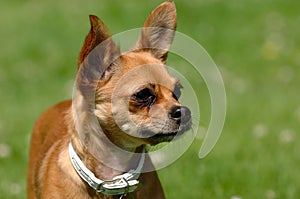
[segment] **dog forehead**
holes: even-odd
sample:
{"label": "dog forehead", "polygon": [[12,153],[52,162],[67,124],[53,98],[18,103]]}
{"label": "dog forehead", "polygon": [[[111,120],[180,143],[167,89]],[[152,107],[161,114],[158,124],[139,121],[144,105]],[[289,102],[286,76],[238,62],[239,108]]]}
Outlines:
{"label": "dog forehead", "polygon": [[136,67],[143,65],[150,64],[163,64],[161,61],[153,57],[150,53],[146,52],[141,52],[129,51],[131,52],[127,52],[123,53],[121,57],[122,61],[122,67],[126,69],[128,69]]}
{"label": "dog forehead", "polygon": [[167,70],[165,65],[160,61],[151,56],[149,53],[127,53],[122,56],[121,66],[121,77],[117,82],[122,85],[122,88],[127,87],[126,91],[132,92],[137,89],[144,85],[150,84],[154,84],[156,85],[165,87],[173,91],[175,85],[178,80],[170,75]]}

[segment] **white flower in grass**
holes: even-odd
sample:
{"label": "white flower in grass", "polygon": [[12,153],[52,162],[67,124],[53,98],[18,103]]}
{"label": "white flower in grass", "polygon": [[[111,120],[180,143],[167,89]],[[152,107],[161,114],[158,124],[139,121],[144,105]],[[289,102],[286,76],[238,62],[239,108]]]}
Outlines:
{"label": "white flower in grass", "polygon": [[276,194],[274,190],[269,189],[269,191],[268,189],[265,193],[267,199],[272,199],[276,198]]}
{"label": "white flower in grass", "polygon": [[0,158],[6,158],[10,156],[11,154],[11,148],[8,144],[2,143],[0,143]]}
{"label": "white flower in grass", "polygon": [[16,195],[20,194],[22,190],[21,185],[18,183],[13,183],[11,184],[9,189],[11,194]]}
{"label": "white flower in grass", "polygon": [[234,195],[233,197],[232,195],[230,199],[242,199],[242,197],[237,195]]}
{"label": "white flower in grass", "polygon": [[268,127],[264,124],[257,124],[253,127],[253,131],[252,131],[255,137],[260,139],[264,137],[268,134]]}
{"label": "white flower in grass", "polygon": [[285,129],[281,131],[279,137],[279,141],[282,143],[288,144],[293,142],[295,139],[296,134],[294,130],[290,129]]}

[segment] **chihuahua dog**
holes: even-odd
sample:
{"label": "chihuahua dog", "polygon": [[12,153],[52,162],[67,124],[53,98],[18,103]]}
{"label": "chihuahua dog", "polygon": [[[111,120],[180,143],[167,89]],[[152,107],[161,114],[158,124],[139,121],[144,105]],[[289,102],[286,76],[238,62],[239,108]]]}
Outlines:
{"label": "chihuahua dog", "polygon": [[59,103],[45,111],[36,122],[31,139],[29,164],[27,176],[27,198],[31,199],[76,198],[131,198],[156,199],[165,198],[162,187],[145,146],[171,141],[175,136],[182,134],[191,127],[191,113],[189,109],[179,103],[181,85],[179,80],[167,73],[166,64],[167,55],[175,33],[176,25],[176,10],[173,2],[167,1],[158,6],[145,21],[140,37],[132,50],[121,53],[109,34],[108,30],[102,21],[95,16],[90,15],[91,29],[86,38],[79,56],[73,99]]}

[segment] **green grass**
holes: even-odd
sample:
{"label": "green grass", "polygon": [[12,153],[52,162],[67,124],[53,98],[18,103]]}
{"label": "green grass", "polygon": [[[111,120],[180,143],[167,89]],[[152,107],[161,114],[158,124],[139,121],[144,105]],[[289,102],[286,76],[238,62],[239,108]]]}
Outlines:
{"label": "green grass", "polygon": [[[253,198],[286,198],[291,199],[300,197],[300,145],[299,141],[300,105],[299,85],[300,81],[300,16],[299,12],[300,2],[296,1],[273,0],[259,1],[255,0],[241,1],[232,0],[224,1],[175,0],[178,12],[178,30],[190,36],[204,46],[221,70],[226,86],[228,104],[226,121],[222,136],[213,151],[205,158],[200,160],[197,155],[202,141],[198,138],[183,156],[171,166],[159,171],[160,176],[167,198],[228,198],[239,197],[244,199]],[[89,29],[88,14],[97,14],[108,26],[113,34],[141,26],[149,12],[161,2],[157,0],[123,1],[118,0],[85,2],[79,1],[14,1],[2,1],[0,11],[0,93],[0,198],[26,198],[26,170],[30,132],[37,117],[44,109],[57,102],[71,97],[71,90],[76,68],[76,60],[84,38]],[[201,126],[207,127],[209,120],[209,97],[202,80],[195,79],[186,71],[192,82],[201,84],[198,95],[201,100],[199,105],[204,108],[201,113]]]}

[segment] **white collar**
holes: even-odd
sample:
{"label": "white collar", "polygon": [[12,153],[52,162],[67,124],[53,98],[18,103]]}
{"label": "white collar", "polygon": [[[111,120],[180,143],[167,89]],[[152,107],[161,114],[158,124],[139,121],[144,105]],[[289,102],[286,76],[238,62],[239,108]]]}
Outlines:
{"label": "white collar", "polygon": [[108,195],[120,195],[132,192],[137,188],[139,183],[138,179],[140,175],[145,159],[145,152],[142,153],[141,156],[140,160],[136,169],[134,171],[133,169],[121,175],[119,175],[115,177],[111,180],[102,180],[96,177],[95,176],[92,171],[89,170],[84,164],[79,157],[75,151],[71,142],[70,140],[69,147],[69,155],[73,166],[76,171],[81,178],[91,187],[98,192],[101,193]]}

